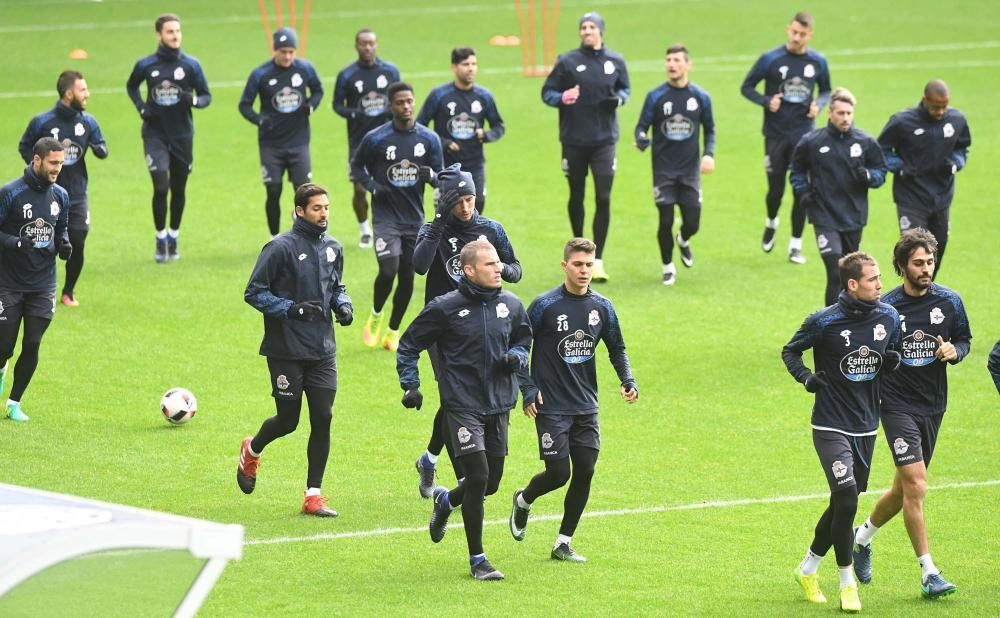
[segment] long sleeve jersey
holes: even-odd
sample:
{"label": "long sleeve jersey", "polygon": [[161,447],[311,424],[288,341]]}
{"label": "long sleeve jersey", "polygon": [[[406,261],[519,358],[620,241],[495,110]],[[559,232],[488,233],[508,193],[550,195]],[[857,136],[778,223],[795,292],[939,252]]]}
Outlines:
{"label": "long sleeve jersey", "polygon": [[[790,183],[797,194],[805,194],[807,213],[813,225],[843,231],[862,229],[868,222],[868,189],[882,186],[885,180],[886,168],[884,156],[876,141],[867,133],[853,126],[844,133],[829,124],[805,135],[796,146],[792,157]],[[854,168],[862,167],[867,170],[867,181],[861,182],[854,178]]]}
{"label": "long sleeve jersey", "polygon": [[813,429],[834,431],[850,435],[874,435],[878,427],[880,374],[886,373],[885,354],[888,349],[899,350],[900,318],[895,308],[882,302],[864,303],[842,291],[836,303],[810,315],[782,350],[782,358],[790,374],[803,384],[811,373],[802,360],[802,352],[812,348],[815,373],[824,372],[828,386],[816,392],[811,421]]}
{"label": "long sleeve jersey", "polygon": [[599,342],[604,341],[611,362],[621,383],[635,381],[631,368],[617,315],[610,300],[591,290],[582,295],[574,295],[561,285],[536,297],[529,307],[528,312],[533,334],[533,346],[530,372],[526,377],[523,372],[520,386],[524,402],[533,402],[537,393],[541,392],[544,403],[535,406],[539,414],[580,415],[598,413],[598,387],[596,373],[596,353]]}
{"label": "long sleeve jersey", "polygon": [[503,265],[501,276],[504,281],[515,284],[522,278],[522,269],[504,228],[500,223],[474,212],[471,221],[464,223],[450,216],[435,219],[431,222],[423,224],[418,233],[413,258],[415,273],[427,275],[425,287],[425,304],[437,297],[456,289],[463,276],[460,260],[461,249],[468,243],[483,238],[494,246]]}
{"label": "long sleeve jersey", "polygon": [[[59,245],[68,242],[68,216],[70,205],[69,195],[62,187],[38,176],[28,164],[22,176],[0,187],[0,289],[21,292],[47,291],[56,288],[56,274],[55,259]],[[18,238],[29,238],[35,246],[27,250],[15,248]]]}
{"label": "long sleeve jersey", "polygon": [[358,147],[366,133],[380,126],[391,119],[387,90],[389,85],[401,79],[398,68],[390,62],[377,58],[372,66],[367,66],[357,61],[349,65],[339,72],[337,76],[332,103],[333,111],[347,120],[349,145],[352,150]]}
{"label": "long sleeve jersey", "polygon": [[[805,134],[814,128],[814,119],[807,116],[809,108],[814,101],[821,110],[825,106],[831,93],[829,68],[825,56],[811,49],[802,54],[793,54],[783,45],[761,54],[743,81],[741,91],[744,97],[763,107],[763,120],[762,133],[767,137],[796,142]],[[772,97],[778,94],[782,95],[781,104],[777,112],[769,112],[768,105]],[[763,95],[756,88],[762,79],[765,83]],[[815,100],[812,93],[818,90]]]}
{"label": "long sleeve jersey", "polygon": [[[947,405],[947,364],[957,364],[969,354],[972,337],[964,305],[958,294],[949,288],[934,283],[924,295],[916,297],[907,295],[901,285],[883,296],[881,300],[897,309],[901,324],[901,350],[902,364],[898,371],[886,375],[882,383],[882,409],[924,416],[944,413]],[[954,361],[942,362],[935,357],[938,336],[954,345],[957,357]]]}
{"label": "long sleeve jersey", "polygon": [[[285,148],[292,148],[310,144],[310,128],[309,115],[319,106],[324,93],[321,81],[312,64],[300,58],[295,58],[289,67],[281,67],[272,60],[267,61],[251,72],[238,105],[240,113],[249,121],[258,127],[258,143]],[[260,98],[259,112],[254,110],[254,102]]]}
{"label": "long sleeve jersey", "polygon": [[[700,170],[701,151],[698,134],[704,132],[704,154],[714,157],[715,143],[715,126],[709,93],[690,82],[685,87],[673,87],[668,83],[664,83],[647,94],[634,132],[637,139],[640,133],[645,133],[652,140],[652,162],[654,179],[698,177]],[[652,126],[652,134],[646,133]]]}
{"label": "long sleeve jersey", "polygon": [[[604,47],[597,50],[582,46],[560,55],[544,83],[541,96],[545,103],[559,109],[560,142],[572,146],[601,146],[617,143],[620,135],[616,109],[626,103],[630,95],[630,81],[624,58],[619,54]],[[578,85],[580,86],[579,97],[572,106],[561,103],[562,92]]]}
{"label": "long sleeve jersey", "polygon": [[894,172],[893,187],[893,198],[897,204],[933,212],[949,207],[954,194],[955,174],[965,167],[971,142],[971,135],[965,116],[957,109],[949,108],[941,119],[935,119],[929,115],[921,103],[914,107],[898,112],[891,117],[879,136],[878,141],[884,152],[888,169]]}
{"label": "long sleeve jersey", "polygon": [[[137,61],[126,83],[126,90],[136,109],[143,118],[142,138],[156,137],[170,143],[175,139],[191,139],[194,129],[191,108],[208,108],[212,98],[204,73],[198,60],[179,51],[167,48],[161,45],[156,52]],[[146,98],[142,98],[139,87],[145,82]]]}
{"label": "long sleeve jersey", "polygon": [[[417,118],[417,123],[432,127],[441,139],[446,167],[458,161],[466,170],[481,167],[485,164],[484,143],[497,141],[505,134],[505,127],[491,92],[482,86],[474,85],[468,90],[459,89],[452,81],[432,90],[425,101]],[[484,138],[481,142],[475,134],[477,129],[484,130]],[[452,151],[449,146],[452,142],[460,146],[457,152]]]}
{"label": "long sleeve jersey", "polygon": [[26,163],[30,163],[33,157],[33,148],[38,139],[45,137],[54,137],[62,144],[65,154],[63,167],[56,182],[69,193],[71,204],[79,204],[87,199],[88,176],[85,157],[89,147],[97,158],[103,159],[108,156],[108,148],[96,118],[88,113],[69,107],[58,101],[52,109],[37,115],[30,121],[19,143],[19,153]]}

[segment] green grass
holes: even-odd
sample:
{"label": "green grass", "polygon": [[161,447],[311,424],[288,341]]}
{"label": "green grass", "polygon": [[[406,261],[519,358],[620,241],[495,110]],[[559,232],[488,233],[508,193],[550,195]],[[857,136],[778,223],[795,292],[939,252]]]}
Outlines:
{"label": "green grass", "polygon": [[[201,60],[215,97],[211,108],[196,111],[196,157],[178,264],[154,265],[148,176],[143,166],[139,120],[123,89],[134,60],[154,50],[152,20],[166,7],[149,1],[16,3],[1,0],[6,59],[1,68],[0,168],[6,180],[21,173],[15,145],[30,117],[52,105],[57,73],[70,66],[84,71],[93,93],[89,110],[100,120],[112,154],[105,162],[90,158],[92,227],[76,311],[60,307],[42,346],[41,363],[23,403],[31,423],[0,422],[0,480],[246,526],[245,557],[229,566],[201,611],[206,616],[334,614],[632,615],[833,613],[837,606],[807,607],[791,578],[825,501],[819,498],[676,510],[659,509],[708,502],[822,494],[826,487],[809,438],[810,396],[786,374],[778,353],[804,317],[822,303],[823,273],[814,245],[807,239],[805,267],[787,264],[788,205],[773,255],[759,251],[764,189],[760,109],[739,96],[739,83],[759,53],[783,42],[785,22],[801,6],[790,2],[562,2],[558,48],[574,47],[577,15],[596,7],[606,19],[608,45],[624,53],[631,69],[633,100],[619,112],[624,136],[630,135],[646,92],[664,79],[662,56],[667,44],[682,39],[694,54],[693,80],[712,94],[718,132],[717,173],[705,178],[702,230],[693,243],[698,265],[681,271],[674,289],[661,287],[648,156],[620,143],[606,266],[613,280],[599,289],[615,301],[643,395],[635,407],[619,402],[610,364],[601,360],[603,447],[588,512],[634,511],[584,518],[574,540],[587,565],[554,564],[546,557],[557,528],[562,493],[539,501],[526,541],[516,545],[498,522],[485,528],[485,547],[508,581],[486,586],[467,577],[463,531],[455,529],[437,546],[424,533],[430,504],[417,498],[412,462],[424,446],[437,398],[432,388],[421,413],[401,408],[392,355],[362,348],[359,325],[338,330],[340,381],[325,490],[341,516],[331,522],[298,516],[305,474],[306,420],[295,434],[268,447],[255,495],[244,497],[232,482],[238,444],[273,411],[264,360],[257,355],[262,318],[242,301],[242,290],[266,234],[254,130],[235,107],[246,76],[267,54],[255,2],[177,0],[168,8],[184,17],[184,48]],[[931,473],[931,486],[1000,480],[1000,445],[993,434],[998,398],[984,366],[988,351],[1000,336],[1000,302],[990,248],[996,245],[1000,121],[995,113],[1000,47],[989,3],[873,2],[848,1],[811,6],[818,24],[813,46],[828,55],[834,86],[847,86],[858,96],[857,125],[876,135],[891,113],[916,103],[926,80],[943,76],[970,122],[974,143],[968,169],[960,174],[942,282],[963,294],[975,337],[972,355],[951,371],[951,403]],[[519,76],[520,49],[488,47],[490,35],[518,33],[513,3],[391,2],[362,8],[343,2],[314,3],[307,47],[329,93],[313,119],[314,178],[332,189],[332,233],[346,245],[346,283],[361,316],[369,304],[376,265],[371,252],[358,249],[345,168],[345,126],[328,108],[335,74],[353,59],[352,34],[363,25],[378,31],[381,56],[397,63],[421,100],[430,88],[449,79],[448,53],[454,45],[471,44],[479,51],[480,82],[494,92],[509,133],[489,148],[489,215],[504,222],[527,274],[513,290],[526,300],[560,282],[559,256],[568,234],[554,110],[539,102],[540,81]],[[935,560],[960,593],[933,606],[919,599],[919,571],[899,520],[877,537],[876,580],[860,592],[866,611],[886,615],[995,613],[1000,584],[995,519],[997,484],[931,490],[926,511]],[[486,515],[491,523],[506,518],[510,494],[540,469],[531,422],[514,412],[505,478]],[[887,287],[897,283],[887,263],[897,234],[890,187],[875,191],[862,247],[882,259]],[[190,425],[172,429],[158,415],[158,397],[175,384],[190,388],[199,397],[200,413]],[[880,436],[871,487],[890,484],[893,466]],[[833,599],[837,577],[830,557],[820,574]],[[87,61],[66,60],[78,46],[91,54]],[[860,520],[878,495],[862,496]],[[345,534],[394,528],[403,530],[365,536]],[[422,280],[408,319],[418,310]]]}

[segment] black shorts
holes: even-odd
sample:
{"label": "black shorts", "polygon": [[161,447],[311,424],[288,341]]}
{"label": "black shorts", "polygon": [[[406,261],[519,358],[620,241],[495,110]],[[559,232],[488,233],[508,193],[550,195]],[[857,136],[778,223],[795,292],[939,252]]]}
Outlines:
{"label": "black shorts", "polygon": [[881,415],[882,427],[887,441],[892,451],[892,455],[897,467],[903,466],[923,461],[928,468],[935,447],[937,438],[943,418],[943,413],[930,416],[919,416],[906,413],[882,410]]}
{"label": "black shorts", "polygon": [[358,148],[360,144],[350,144],[349,142],[348,149],[347,168],[347,172],[348,180],[352,182],[358,182],[353,178],[351,166],[351,163]]}
{"label": "black shorts", "polygon": [[292,185],[297,187],[312,180],[310,149],[308,145],[291,148],[283,148],[260,144],[259,149],[262,180],[264,184],[280,184],[285,170]]}
{"label": "black shorts", "polygon": [[580,415],[572,415],[550,414],[537,414],[535,418],[536,431],[538,438],[540,460],[557,460],[569,457],[571,449],[586,448],[600,451],[600,427],[597,413]]}
{"label": "black shorts", "polygon": [[872,456],[874,448],[875,436],[851,436],[837,432],[813,429],[814,446],[828,481],[831,493],[856,485],[859,494],[867,490]]}
{"label": "black shorts", "polygon": [[769,137],[765,136],[765,145],[764,168],[767,176],[778,175],[784,176],[789,170],[792,157],[797,142],[782,138]]}
{"label": "black shorts", "polygon": [[68,221],[68,229],[76,231],[88,231],[90,222],[89,209],[89,201],[85,198],[81,201],[76,203],[72,203],[69,210]]}
{"label": "black shorts", "polygon": [[56,303],[55,290],[23,292],[0,289],[0,326],[12,323],[18,323],[22,316],[31,316],[51,320],[54,315]]}
{"label": "black shorts", "polygon": [[143,142],[144,151],[147,167],[150,172],[168,171],[177,165],[182,165],[190,172],[193,166],[193,139],[191,138],[173,140],[169,142],[158,137],[144,137]]}
{"label": "black shorts", "polygon": [[271,380],[272,390],[272,395],[275,399],[292,400],[300,399],[304,389],[315,388],[337,390],[337,373],[336,360],[333,355],[324,359],[316,360],[297,360],[266,357]]}
{"label": "black shorts", "polygon": [[483,451],[490,457],[506,457],[508,450],[508,435],[509,413],[486,415],[469,412],[456,412],[445,410],[445,420],[449,438],[456,458]]}
{"label": "black shorts", "polygon": [[914,207],[907,205],[896,203],[896,208],[898,219],[898,224],[900,232],[916,228],[923,228],[928,230],[932,230],[932,222],[941,224],[947,230],[949,226],[950,218],[950,205],[942,209],[933,212],[921,207]]}
{"label": "black shorts", "polygon": [[412,261],[413,254],[415,247],[418,227],[393,223],[380,223],[376,220],[373,227],[374,235],[374,247],[377,260],[389,259],[395,257],[400,257]]}
{"label": "black shorts", "polygon": [[678,203],[683,209],[700,208],[702,201],[702,194],[700,184],[700,174],[693,177],[683,178],[654,178],[653,194],[654,202],[657,206],[672,206]]}
{"label": "black shorts", "polygon": [[818,227],[814,225],[814,231],[819,252],[821,256],[833,255],[836,256],[842,256],[859,250],[862,234],[862,229],[845,231],[840,231],[825,227]]}
{"label": "black shorts", "polygon": [[562,144],[562,167],[564,174],[567,178],[578,178],[587,176],[589,168],[595,176],[614,176],[616,168],[616,152],[614,143],[600,146],[574,146]]}

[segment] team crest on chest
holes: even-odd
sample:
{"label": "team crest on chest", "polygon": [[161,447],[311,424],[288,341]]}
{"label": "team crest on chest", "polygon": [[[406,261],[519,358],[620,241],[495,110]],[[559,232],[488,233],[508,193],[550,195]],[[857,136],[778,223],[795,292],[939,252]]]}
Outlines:
{"label": "team crest on chest", "polygon": [[52,217],[58,217],[60,212],[60,208],[57,201],[53,201],[50,205],[50,212]]}
{"label": "team crest on chest", "polygon": [[497,304],[496,309],[497,318],[502,319],[507,318],[509,314],[509,310],[505,303],[502,302]]}
{"label": "team crest on chest", "polygon": [[887,334],[885,328],[883,324],[876,324],[873,330],[873,336],[875,341],[881,341],[885,339]]}
{"label": "team crest on chest", "polygon": [[598,310],[594,309],[589,313],[588,320],[588,325],[593,326],[597,326],[600,322],[600,316]]}
{"label": "team crest on chest", "polygon": [[934,307],[929,315],[930,321],[932,325],[935,325],[943,323],[945,316],[939,307]]}
{"label": "team crest on chest", "polygon": [[945,138],[949,138],[953,136],[955,132],[953,126],[950,122],[944,124],[943,129],[943,134]]}
{"label": "team crest on chest", "polygon": [[85,133],[85,126],[79,122],[74,125],[74,134],[77,136],[83,136]]}
{"label": "team crest on chest", "polygon": [[423,156],[426,152],[425,146],[421,143],[417,143],[414,147],[414,156],[419,157]]}
{"label": "team crest on chest", "polygon": [[185,71],[184,71],[183,67],[177,67],[174,71],[173,75],[175,80],[183,80],[186,75]]}
{"label": "team crest on chest", "polygon": [[389,84],[385,75],[380,74],[376,80],[376,87],[381,89],[386,87]]}
{"label": "team crest on chest", "polygon": [[615,72],[615,68],[613,62],[607,59],[604,64],[604,73],[609,76]]}
{"label": "team crest on chest", "polygon": [[302,85],[303,80],[300,74],[296,72],[292,75],[291,80],[291,85],[296,88]]}
{"label": "team crest on chest", "polygon": [[699,106],[697,100],[693,97],[687,98],[686,107],[687,111],[696,111]]}
{"label": "team crest on chest", "polygon": [[328,262],[334,262],[337,256],[336,251],[331,247],[326,247],[326,255]]}
{"label": "team crest on chest", "polygon": [[862,147],[857,143],[853,143],[850,148],[850,157],[855,158],[862,156]]}
{"label": "team crest on chest", "polygon": [[470,108],[472,113],[478,113],[482,112],[482,108],[483,109],[481,104],[478,100],[474,100],[471,105]]}
{"label": "team crest on chest", "polygon": [[815,76],[815,69],[812,64],[808,64],[804,67],[803,74],[805,78],[811,78]]}

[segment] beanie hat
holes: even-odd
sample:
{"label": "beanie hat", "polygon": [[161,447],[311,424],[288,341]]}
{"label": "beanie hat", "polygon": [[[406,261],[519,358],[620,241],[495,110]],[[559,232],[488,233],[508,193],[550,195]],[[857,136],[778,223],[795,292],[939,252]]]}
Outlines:
{"label": "beanie hat", "polygon": [[288,48],[297,48],[297,35],[294,29],[287,27],[282,27],[275,31],[273,35],[273,49]]}

